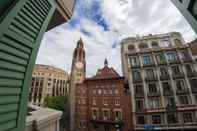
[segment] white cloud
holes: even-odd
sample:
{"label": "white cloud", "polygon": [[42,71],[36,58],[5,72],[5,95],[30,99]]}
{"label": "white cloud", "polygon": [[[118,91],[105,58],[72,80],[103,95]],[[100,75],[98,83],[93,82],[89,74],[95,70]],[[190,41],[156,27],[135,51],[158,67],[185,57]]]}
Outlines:
{"label": "white cloud", "polygon": [[[62,25],[46,33],[41,45],[37,61],[39,63],[54,65],[61,68],[66,69],[69,73],[71,64],[73,51],[80,36],[82,37],[85,43],[87,64],[87,75],[90,76],[95,74],[97,69],[102,67],[105,58],[108,58],[110,65],[114,67],[120,74],[121,72],[120,49],[120,45],[116,45],[114,49],[113,47],[114,43],[118,43],[120,39],[126,37],[130,36],[134,36],[137,34],[143,35],[159,33],[165,33],[173,31],[177,31],[182,33],[186,41],[192,41],[196,36],[189,25],[183,17],[175,7],[169,0],[100,0],[101,6],[102,15],[105,19],[109,25],[109,29],[110,30],[106,31],[92,20],[88,18],[80,16],[80,7],[79,5],[75,12],[73,18],[78,18],[80,23],[74,28],[72,28],[67,24]],[[85,0],[83,5],[83,9],[91,6],[93,1],[99,1],[97,0]],[[79,29],[84,29],[92,35],[90,36],[84,35]]]}

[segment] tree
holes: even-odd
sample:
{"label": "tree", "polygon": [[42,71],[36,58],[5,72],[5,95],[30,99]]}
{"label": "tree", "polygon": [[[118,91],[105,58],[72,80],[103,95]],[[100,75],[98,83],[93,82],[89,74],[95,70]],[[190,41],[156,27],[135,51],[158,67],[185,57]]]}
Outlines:
{"label": "tree", "polygon": [[50,108],[62,111],[64,111],[65,103],[67,101],[67,97],[65,96],[56,96],[54,97],[46,97],[45,100],[45,106]]}

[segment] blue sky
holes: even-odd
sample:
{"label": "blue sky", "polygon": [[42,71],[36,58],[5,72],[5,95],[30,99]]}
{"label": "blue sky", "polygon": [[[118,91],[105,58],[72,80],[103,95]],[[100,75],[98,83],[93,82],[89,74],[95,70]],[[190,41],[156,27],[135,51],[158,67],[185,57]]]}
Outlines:
{"label": "blue sky", "polygon": [[74,13],[72,17],[68,22],[57,27],[46,33],[45,34],[41,44],[41,48],[40,48],[36,63],[52,65],[66,70],[66,71],[70,72],[70,68],[72,59],[72,53],[75,46],[80,37],[82,38],[85,44],[87,67],[87,76],[94,75],[97,69],[102,67],[105,58],[107,58],[109,62],[110,66],[114,67],[121,74],[120,43],[121,39],[131,36],[152,34],[165,33],[173,31],[178,31],[182,34],[186,42],[193,40],[196,36],[191,28],[183,17],[175,7],[169,0],[101,0],[77,0]]}

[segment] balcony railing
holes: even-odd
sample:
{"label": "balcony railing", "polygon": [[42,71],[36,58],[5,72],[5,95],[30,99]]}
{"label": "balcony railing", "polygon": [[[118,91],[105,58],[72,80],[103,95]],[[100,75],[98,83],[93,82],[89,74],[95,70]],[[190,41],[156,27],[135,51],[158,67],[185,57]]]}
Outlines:
{"label": "balcony railing", "polygon": [[131,65],[131,68],[140,68],[141,67],[140,64],[134,64],[136,65]]}
{"label": "balcony railing", "polygon": [[154,67],[155,65],[155,63],[154,62],[150,62],[152,63],[143,64],[143,67]]}
{"label": "balcony railing", "polygon": [[184,73],[180,72],[181,73],[173,74],[172,75],[173,79],[174,79],[184,78]]}
{"label": "balcony railing", "polygon": [[169,61],[169,64],[178,64],[182,62],[178,59],[176,60],[175,60],[171,61],[173,60]]}
{"label": "balcony railing", "polygon": [[133,83],[140,83],[144,80],[141,78],[137,78],[139,79],[133,79]]}
{"label": "balcony railing", "polygon": [[190,93],[189,92],[189,90],[185,88],[185,89],[178,90],[178,88],[176,91],[177,95],[184,94]]}
{"label": "balcony railing", "polygon": [[192,62],[193,61],[191,57],[188,57],[180,59],[183,60],[181,61],[185,63]]}
{"label": "balcony railing", "polygon": [[166,80],[170,80],[170,78],[169,74],[163,74],[165,75],[160,75],[160,80],[163,80],[161,81]]}
{"label": "balcony railing", "polygon": [[160,65],[166,65],[167,63],[167,61],[157,61],[157,64]]}
{"label": "balcony railing", "polygon": [[151,77],[146,77],[145,80],[146,82],[157,81],[159,79],[155,76]]}
{"label": "balcony railing", "polygon": [[163,93],[164,96],[168,96],[173,95],[173,91],[171,90],[164,90]]}
{"label": "balcony railing", "polygon": [[150,97],[156,96],[160,96],[161,95],[159,91],[155,92],[149,92],[148,95]]}
{"label": "balcony railing", "polygon": [[144,97],[144,92],[143,91],[140,93],[135,93],[135,97]]}
{"label": "balcony railing", "polygon": [[195,71],[191,71],[193,72],[187,72],[187,77],[197,77],[197,72]]}

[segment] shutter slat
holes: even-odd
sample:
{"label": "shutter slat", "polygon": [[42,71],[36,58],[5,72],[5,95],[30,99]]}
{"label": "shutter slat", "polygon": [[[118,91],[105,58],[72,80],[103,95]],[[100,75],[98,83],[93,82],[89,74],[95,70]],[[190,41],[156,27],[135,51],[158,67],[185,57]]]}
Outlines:
{"label": "shutter slat", "polygon": [[16,127],[17,123],[16,124],[16,120],[11,120],[13,121],[4,122],[6,123],[1,124],[0,129],[0,131],[8,131],[9,129],[9,131]]}
{"label": "shutter slat", "polygon": [[28,59],[29,57],[29,55],[20,51],[21,50],[16,50],[18,49],[14,48],[2,43],[3,42],[0,42],[0,46],[1,46],[0,50],[8,52],[8,53],[19,57],[23,59]]}
{"label": "shutter slat", "polygon": [[6,113],[9,112],[17,111],[18,107],[18,104],[8,104],[4,105],[0,105],[0,114]]}
{"label": "shutter slat", "polygon": [[12,87],[14,88],[10,87],[0,87],[0,96],[7,95],[19,95],[21,91],[21,87]]}
{"label": "shutter slat", "polygon": [[11,120],[15,120],[17,117],[17,112],[11,112],[7,114],[0,114],[0,119],[1,117],[0,122],[1,123],[2,123],[5,122],[3,123],[10,121]]}
{"label": "shutter slat", "polygon": [[[10,103],[14,104],[12,103],[18,103],[19,102],[19,98],[21,97],[17,96],[13,96],[8,95],[4,96],[0,96],[0,105],[5,104],[12,104]],[[0,118],[1,118],[1,117],[0,116]]]}
{"label": "shutter slat", "polygon": [[10,61],[18,64],[25,65],[23,66],[27,65],[27,61],[23,59],[17,57],[3,52],[0,52],[0,59]]}
{"label": "shutter slat", "polygon": [[19,79],[23,79],[24,77],[24,73],[11,71],[7,70],[0,69],[1,74],[0,72],[0,78],[8,78]]}
{"label": "shutter slat", "polygon": [[17,64],[16,63],[12,63],[5,61],[0,60],[0,69],[12,70],[13,71],[23,72],[24,74],[25,70],[25,67]]}
{"label": "shutter slat", "polygon": [[22,83],[24,83],[20,80],[8,79],[4,78],[0,78],[0,87],[9,86],[18,87],[22,86]]}

